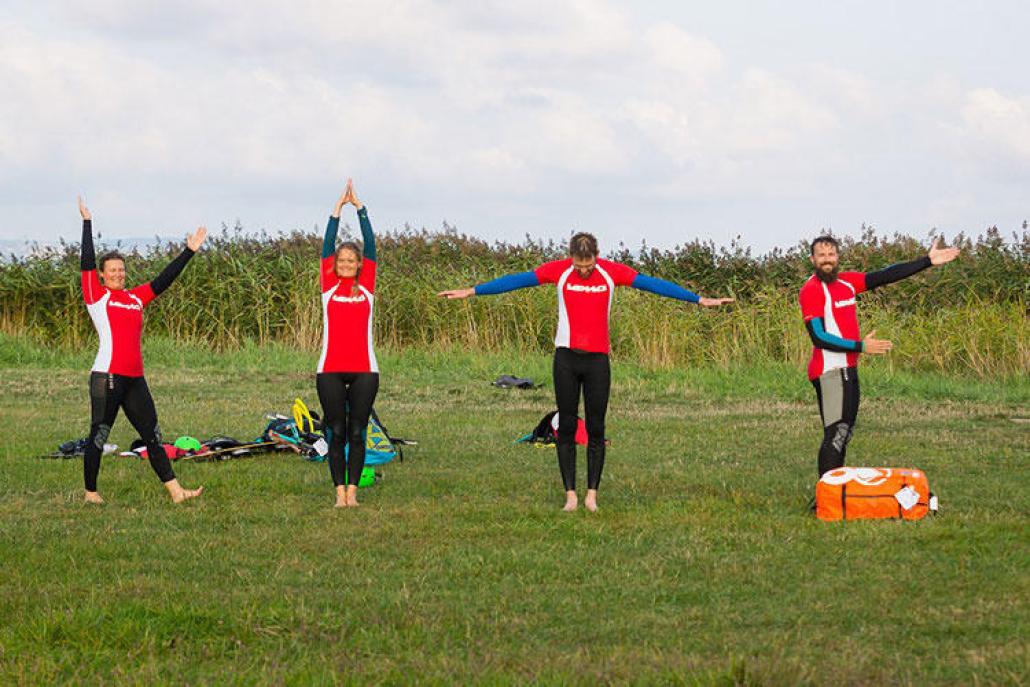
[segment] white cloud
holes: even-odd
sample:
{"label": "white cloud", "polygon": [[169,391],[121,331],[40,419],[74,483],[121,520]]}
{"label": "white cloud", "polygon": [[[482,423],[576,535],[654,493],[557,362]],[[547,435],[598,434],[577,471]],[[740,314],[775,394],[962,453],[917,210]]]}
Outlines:
{"label": "white cloud", "polygon": [[1008,97],[993,89],[976,89],[967,94],[961,112],[962,118],[970,134],[984,145],[989,146],[998,154],[1014,157],[1030,164],[1030,97]]}
{"label": "white cloud", "polygon": [[[202,186],[239,197],[252,187],[291,189],[275,202],[302,207],[301,195],[342,174],[370,177],[413,209],[442,187],[458,202],[484,206],[515,197],[569,207],[570,216],[594,202],[588,190],[600,180],[626,204],[654,197],[731,201],[807,196],[820,203],[828,180],[845,174],[873,176],[876,157],[935,154],[962,159],[1030,159],[1030,99],[989,89],[967,91],[948,79],[901,89],[842,66],[808,62],[790,71],[744,61],[710,39],[667,20],[643,21],[626,6],[599,0],[461,3],[442,0],[384,0],[377,2],[194,0],[176,3],[101,0],[49,2],[47,20],[15,20],[0,13],[0,78],[6,90],[0,105],[0,180],[29,179],[44,187],[62,172],[117,188]],[[239,208],[213,206],[209,211],[231,218]]]}

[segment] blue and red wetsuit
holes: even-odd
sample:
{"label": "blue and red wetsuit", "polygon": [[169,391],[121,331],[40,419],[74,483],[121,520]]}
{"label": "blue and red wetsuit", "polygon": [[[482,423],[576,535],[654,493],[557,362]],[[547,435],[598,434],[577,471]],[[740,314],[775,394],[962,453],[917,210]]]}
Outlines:
{"label": "blue and red wetsuit", "polygon": [[585,423],[588,435],[587,448],[588,489],[599,488],[605,457],[605,419],[610,389],[610,346],[609,323],[615,287],[627,286],[694,303],[699,301],[698,295],[676,284],[638,273],[627,265],[599,258],[594,268],[586,278],[580,276],[569,258],[543,264],[531,271],[506,276],[475,286],[475,295],[491,295],[544,284],[554,284],[556,288],[558,313],[553,374],[558,415],[557,455],[565,491],[575,490],[576,462],[575,437],[579,399],[582,391]]}

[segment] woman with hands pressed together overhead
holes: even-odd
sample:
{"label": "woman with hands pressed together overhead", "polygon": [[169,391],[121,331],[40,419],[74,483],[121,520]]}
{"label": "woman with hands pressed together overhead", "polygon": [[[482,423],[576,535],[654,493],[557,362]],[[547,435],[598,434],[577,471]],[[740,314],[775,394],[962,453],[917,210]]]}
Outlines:
{"label": "woman with hands pressed together overhead", "polygon": [[[323,411],[324,424],[329,441],[329,466],[336,492],[336,507],[358,507],[357,489],[365,461],[365,432],[379,385],[379,372],[373,346],[373,319],[375,299],[376,265],[375,239],[365,206],[357,198],[352,181],[348,180],[344,191],[339,198],[329,219],[323,243],[320,274],[323,326],[322,348],[317,368],[316,388]],[[356,208],[363,241],[362,247],[351,241],[336,244],[341,209],[348,203]]]}

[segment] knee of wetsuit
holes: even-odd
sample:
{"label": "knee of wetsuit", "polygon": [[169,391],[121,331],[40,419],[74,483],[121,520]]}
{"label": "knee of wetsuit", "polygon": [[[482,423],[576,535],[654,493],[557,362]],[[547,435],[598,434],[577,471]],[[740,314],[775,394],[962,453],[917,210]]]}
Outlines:
{"label": "knee of wetsuit", "polygon": [[578,421],[578,419],[575,415],[568,419],[567,419],[559,415],[559,420],[557,430],[558,435],[574,435],[576,432]]}
{"label": "knee of wetsuit", "polygon": [[162,445],[162,434],[159,426],[156,422],[153,428],[149,433],[149,436],[141,433],[141,437],[147,445],[154,444]]}
{"label": "knee of wetsuit", "polygon": [[835,450],[839,452],[843,452],[851,438],[853,431],[851,426],[844,422],[837,422],[834,426],[831,442]]}
{"label": "knee of wetsuit", "polygon": [[93,442],[96,447],[102,451],[111,430],[111,426],[103,424],[97,426],[94,436]]}

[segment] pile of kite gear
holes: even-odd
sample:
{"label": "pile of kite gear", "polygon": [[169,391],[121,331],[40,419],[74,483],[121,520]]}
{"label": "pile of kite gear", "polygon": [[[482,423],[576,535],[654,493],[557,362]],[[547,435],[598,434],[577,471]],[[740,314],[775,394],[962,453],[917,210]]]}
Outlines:
{"label": "pile of kite gear", "polygon": [[[327,461],[331,431],[324,427],[319,415],[310,411],[299,397],[293,403],[289,415],[274,413],[265,415],[266,424],[261,434],[249,442],[226,436],[217,436],[204,440],[182,435],[172,443],[162,444],[170,460],[187,460],[197,462],[220,461],[253,456],[264,453],[285,452],[298,455],[308,461],[321,462]],[[380,474],[374,468],[396,459],[403,461],[403,446],[417,446],[417,441],[391,437],[373,409],[365,432],[366,446],[366,459],[359,486],[371,486]],[[63,443],[56,452],[45,457],[69,458],[83,455],[88,440],[84,438]],[[146,459],[147,449],[141,438],[132,442],[131,450],[119,455]],[[106,443],[104,453],[115,453],[118,446]],[[348,452],[345,444],[345,457]]]}
{"label": "pile of kite gear", "polygon": [[[174,444],[163,444],[164,451],[170,460],[188,460],[196,462],[211,462],[251,456],[256,454],[275,450],[276,442],[256,440],[248,443],[228,436],[217,436],[203,441],[190,437],[178,437]],[[132,442],[131,451],[119,454],[128,457],[147,458],[147,449],[145,443],[139,438]]]}

